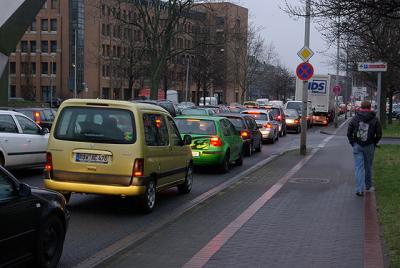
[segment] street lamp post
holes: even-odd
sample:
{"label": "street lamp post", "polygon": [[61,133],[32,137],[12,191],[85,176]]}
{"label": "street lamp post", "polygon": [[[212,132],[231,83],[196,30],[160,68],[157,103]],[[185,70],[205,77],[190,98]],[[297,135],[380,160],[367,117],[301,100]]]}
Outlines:
{"label": "street lamp post", "polygon": [[75,54],[74,61],[74,65],[73,63],[74,71],[74,85],[73,98],[76,98],[77,96],[77,31],[75,28],[74,33],[75,36],[74,41],[74,56]]}
{"label": "street lamp post", "polygon": [[188,95],[189,81],[189,77],[190,61],[190,55],[187,59],[187,67],[186,72],[185,89],[185,101],[188,102]]}
{"label": "street lamp post", "polygon": [[52,108],[53,92],[53,76],[54,60],[54,56],[51,57],[50,76],[50,108]]}

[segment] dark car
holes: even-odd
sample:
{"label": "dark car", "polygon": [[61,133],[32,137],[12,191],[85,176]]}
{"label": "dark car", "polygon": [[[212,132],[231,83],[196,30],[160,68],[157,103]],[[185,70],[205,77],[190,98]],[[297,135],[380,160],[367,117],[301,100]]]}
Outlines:
{"label": "dark car", "polygon": [[297,110],[293,109],[286,109],[285,112],[286,120],[285,118],[286,123],[287,131],[293,131],[296,133],[300,133],[301,129],[301,117]]}
{"label": "dark car", "polygon": [[248,156],[252,156],[253,151],[260,152],[262,151],[262,135],[260,131],[254,118],[250,116],[244,114],[230,113],[222,113],[217,115],[218,116],[226,117],[235,127],[240,133],[243,140],[243,149],[244,155]]}
{"label": "dark car", "polygon": [[51,191],[31,187],[25,184],[21,183],[7,171],[0,166],[0,267],[18,266],[26,263],[28,267],[56,267],[62,254],[64,240],[69,220],[69,213],[66,208],[66,202],[64,198],[61,194]]}
{"label": "dark car", "polygon": [[180,113],[177,107],[176,108],[174,104],[172,101],[164,100],[132,100],[132,102],[136,102],[152,104],[157,105],[165,109],[172,117],[176,117]]}
{"label": "dark car", "polygon": [[266,109],[269,110],[274,118],[274,120],[278,122],[279,124],[279,135],[280,137],[285,136],[287,131],[287,127],[285,117],[284,109],[281,107],[276,107],[266,106]]}
{"label": "dark car", "polygon": [[55,118],[56,112],[54,109],[50,108],[18,108],[14,110],[18,112],[19,112],[29,117],[30,118],[43,128],[51,129],[53,122]]}

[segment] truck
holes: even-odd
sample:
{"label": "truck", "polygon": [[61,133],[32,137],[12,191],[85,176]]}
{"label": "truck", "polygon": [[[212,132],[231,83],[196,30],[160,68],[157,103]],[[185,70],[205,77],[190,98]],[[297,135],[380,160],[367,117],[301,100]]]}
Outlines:
{"label": "truck", "polygon": [[[336,75],[326,74],[328,75],[315,74],[308,82],[308,99],[311,103],[312,111],[313,114],[312,121],[313,124],[319,124],[326,125],[334,119],[335,109],[335,96],[332,90],[336,83]],[[302,102],[303,81],[297,78],[296,81],[296,86],[295,99]]]}

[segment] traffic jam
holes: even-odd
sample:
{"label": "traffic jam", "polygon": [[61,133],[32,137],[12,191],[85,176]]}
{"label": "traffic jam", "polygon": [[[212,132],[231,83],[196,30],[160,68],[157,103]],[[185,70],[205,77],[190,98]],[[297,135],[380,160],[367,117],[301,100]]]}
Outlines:
{"label": "traffic jam", "polygon": [[[1,252],[0,263],[17,260],[22,256],[35,261],[38,267],[54,267],[60,260],[69,223],[71,216],[67,205],[73,195],[80,195],[85,199],[90,195],[110,196],[134,199],[135,206],[140,213],[148,214],[153,211],[159,201],[158,193],[173,188],[183,195],[190,193],[197,173],[205,169],[211,169],[211,174],[224,174],[244,164],[244,159],[258,154],[290,133],[298,134],[302,131],[301,122],[302,102],[294,100],[284,102],[265,99],[220,105],[208,96],[199,107],[190,102],[175,103],[167,100],[157,101],[142,100],[124,101],[101,99],[67,99],[57,108],[5,108],[0,111],[1,172],[4,182],[0,190],[11,201],[1,208],[2,224],[14,227],[0,239]],[[36,168],[43,170],[43,185],[46,190],[30,186],[14,176],[15,171]],[[307,129],[316,124],[327,125],[331,120],[332,111],[325,113],[312,108],[311,101],[307,109]]]}

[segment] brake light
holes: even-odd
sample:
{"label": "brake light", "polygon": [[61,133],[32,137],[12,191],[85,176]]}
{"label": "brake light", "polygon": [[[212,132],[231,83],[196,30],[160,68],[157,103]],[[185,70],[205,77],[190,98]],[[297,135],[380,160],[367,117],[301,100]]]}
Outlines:
{"label": "brake light", "polygon": [[210,140],[210,145],[217,147],[218,147],[222,146],[222,142],[220,138],[218,137],[211,137]]}
{"label": "brake light", "polygon": [[271,129],[272,128],[272,124],[271,123],[267,123],[263,125],[264,128]]}
{"label": "brake light", "polygon": [[276,118],[278,118],[276,119],[280,121],[282,118],[281,114],[280,116],[279,114]]}
{"label": "brake light", "polygon": [[246,138],[249,137],[249,133],[246,131],[241,131],[241,136],[242,138]]}
{"label": "brake light", "polygon": [[47,152],[46,155],[45,171],[48,172],[52,172],[53,170],[52,157],[51,153]]}
{"label": "brake light", "polygon": [[261,112],[246,112],[246,114],[261,114]]}
{"label": "brake light", "polygon": [[144,175],[144,160],[143,158],[142,158],[135,159],[135,160],[133,168],[133,176],[136,177],[140,177]]}
{"label": "brake light", "polygon": [[34,119],[37,124],[40,124],[41,120],[40,119],[40,113],[39,112],[35,112],[34,115]]}

